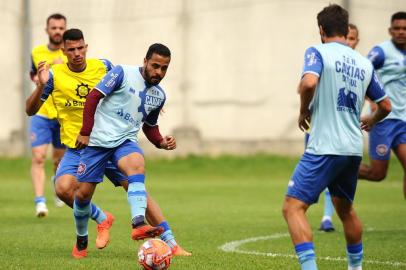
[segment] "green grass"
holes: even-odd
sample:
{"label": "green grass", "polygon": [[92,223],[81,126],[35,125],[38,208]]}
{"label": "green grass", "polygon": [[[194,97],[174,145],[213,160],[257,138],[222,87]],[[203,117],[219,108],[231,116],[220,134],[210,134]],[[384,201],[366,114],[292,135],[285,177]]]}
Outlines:
{"label": "green grass", "polygon": [[[238,158],[234,157],[209,158],[191,157],[186,159],[164,160],[147,160],[147,184],[149,191],[159,203],[179,242],[184,248],[193,252],[192,258],[173,258],[171,269],[176,270],[221,269],[240,270],[283,269],[300,269],[297,260],[285,255],[294,255],[290,238],[285,235],[287,228],[281,214],[281,207],[289,178],[298,159],[260,155],[255,157]],[[104,209],[111,211],[117,218],[111,232],[111,242],[105,250],[97,250],[94,245],[95,225],[90,221],[90,242],[88,258],[78,261],[71,259],[70,254],[75,238],[75,230],[71,210],[67,207],[56,209],[52,203],[51,184],[47,184],[47,196],[50,213],[47,218],[39,219],[34,216],[33,194],[29,176],[29,159],[0,159],[0,221],[0,269],[139,269],[136,259],[136,253],[140,243],[134,243],[130,238],[130,215],[124,191],[120,188],[115,188],[107,181],[99,185],[93,200]],[[365,228],[364,237],[365,260],[364,269],[406,269],[406,205],[401,190],[403,173],[398,162],[393,159],[387,180],[381,183],[359,182],[355,206]],[[315,233],[314,237],[319,269],[346,269],[346,261],[328,260],[322,258],[345,258],[345,244],[338,218],[334,217],[337,232],[328,234],[317,231],[322,214],[322,202],[310,208],[308,216]],[[274,236],[283,233],[280,237],[242,244],[238,249],[244,252],[270,253],[281,254],[275,257],[222,251],[218,248],[228,242],[261,236]]]}

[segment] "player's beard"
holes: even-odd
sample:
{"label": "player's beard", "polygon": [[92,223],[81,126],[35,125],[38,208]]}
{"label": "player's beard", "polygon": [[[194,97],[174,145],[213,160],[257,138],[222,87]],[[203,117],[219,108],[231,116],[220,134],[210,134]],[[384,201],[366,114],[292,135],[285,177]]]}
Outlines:
{"label": "player's beard", "polygon": [[62,36],[59,35],[58,38],[58,40],[54,39],[53,37],[49,37],[49,42],[54,45],[60,45],[62,42],[63,41]]}
{"label": "player's beard", "polygon": [[[148,84],[155,86],[159,84],[162,79],[163,78],[157,77],[159,76],[153,77],[151,77],[147,69],[145,69],[145,78],[146,76],[145,80],[146,80]],[[157,82],[152,82],[151,80],[153,79],[157,79]]]}

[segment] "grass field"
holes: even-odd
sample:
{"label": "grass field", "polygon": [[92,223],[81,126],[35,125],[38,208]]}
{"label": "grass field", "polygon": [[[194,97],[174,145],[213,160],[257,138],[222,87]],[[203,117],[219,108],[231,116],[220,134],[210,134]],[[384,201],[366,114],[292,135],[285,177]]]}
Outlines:
{"label": "grass field", "polygon": [[[299,269],[281,212],[281,207],[288,180],[298,159],[267,156],[260,156],[246,158],[224,157],[214,159],[193,157],[173,160],[147,160],[147,185],[150,192],[159,203],[179,242],[184,248],[193,252],[192,258],[173,258],[171,270],[224,269],[258,270],[267,269]],[[39,219],[34,216],[33,195],[29,175],[29,159],[0,159],[0,211],[1,215],[0,269],[139,269],[136,259],[136,253],[140,243],[134,243],[130,238],[130,215],[124,191],[114,187],[107,181],[99,186],[94,199],[102,208],[110,211],[117,217],[111,232],[111,242],[105,250],[97,250],[94,245],[95,225],[91,220],[89,238],[90,242],[88,258],[78,261],[71,259],[70,254],[76,236],[71,210],[67,207],[58,209],[53,206],[50,182],[47,186],[47,196],[50,213],[47,218]],[[364,225],[364,244],[365,258],[364,269],[406,269],[406,205],[401,190],[402,171],[398,162],[393,159],[387,179],[381,183],[359,182],[355,205]],[[329,234],[317,232],[322,213],[322,203],[312,207],[308,214],[315,233],[314,237],[319,269],[347,269],[345,258],[345,245],[337,216],[333,219],[338,231]],[[227,245],[229,253],[220,249],[224,244],[241,240],[247,240]]]}

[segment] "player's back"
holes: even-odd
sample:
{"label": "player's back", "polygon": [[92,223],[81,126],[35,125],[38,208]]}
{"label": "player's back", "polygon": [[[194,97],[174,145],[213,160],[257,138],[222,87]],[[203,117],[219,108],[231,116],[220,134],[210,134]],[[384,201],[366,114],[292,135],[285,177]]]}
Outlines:
{"label": "player's back", "polygon": [[310,106],[312,123],[309,141],[306,151],[312,154],[323,155],[329,154],[336,155],[355,155],[362,156],[363,141],[359,122],[366,91],[371,80],[373,72],[372,64],[364,57],[344,44],[333,42],[313,46],[314,52],[321,59],[322,65],[318,84],[314,97]]}

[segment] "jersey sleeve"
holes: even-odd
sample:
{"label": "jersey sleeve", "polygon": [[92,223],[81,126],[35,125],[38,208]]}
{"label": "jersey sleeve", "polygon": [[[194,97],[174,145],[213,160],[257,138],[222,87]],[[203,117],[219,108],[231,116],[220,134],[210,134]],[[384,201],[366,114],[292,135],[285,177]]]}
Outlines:
{"label": "jersey sleeve", "polygon": [[114,66],[111,61],[110,61],[107,59],[99,59],[102,61],[106,68],[107,72],[108,72],[114,68]]}
{"label": "jersey sleeve", "polygon": [[34,62],[33,56],[31,54],[31,63],[30,74],[33,75],[37,74],[37,69]]}
{"label": "jersey sleeve", "polygon": [[119,89],[123,81],[124,76],[124,72],[122,67],[119,65],[111,69],[95,87],[95,89],[102,93],[102,94],[106,96],[108,95],[115,90]]}
{"label": "jersey sleeve", "polygon": [[54,89],[54,84],[53,73],[50,69],[49,74],[49,79],[43,90],[43,92],[40,99],[44,102],[45,102],[48,97],[52,92]]}
{"label": "jersey sleeve", "polygon": [[146,118],[144,122],[146,124],[149,126],[156,126],[158,122],[158,118],[161,111],[164,105],[165,101],[165,99],[160,106],[156,109],[150,112]]}
{"label": "jersey sleeve", "polygon": [[367,97],[371,99],[373,102],[377,103],[382,100],[387,96],[374,70],[373,73],[370,84],[369,85],[366,92]]}
{"label": "jersey sleeve", "polygon": [[372,63],[375,69],[378,69],[382,67],[384,63],[385,59],[385,55],[384,52],[381,47],[377,46],[376,46],[369,52],[368,57],[368,58]]}
{"label": "jersey sleeve", "polygon": [[323,62],[322,57],[318,50],[313,47],[311,47],[306,50],[304,60],[304,65],[302,74],[302,78],[305,74],[309,73],[313,74],[319,77],[320,77],[321,74],[323,69]]}

